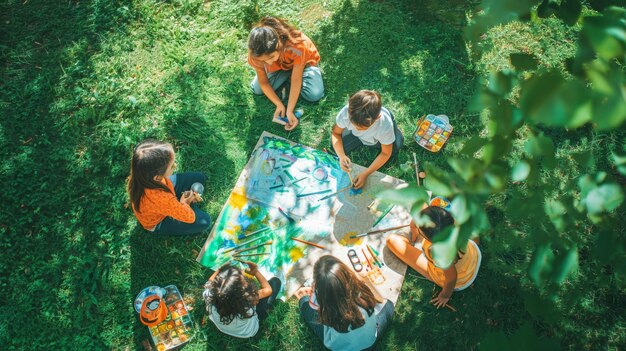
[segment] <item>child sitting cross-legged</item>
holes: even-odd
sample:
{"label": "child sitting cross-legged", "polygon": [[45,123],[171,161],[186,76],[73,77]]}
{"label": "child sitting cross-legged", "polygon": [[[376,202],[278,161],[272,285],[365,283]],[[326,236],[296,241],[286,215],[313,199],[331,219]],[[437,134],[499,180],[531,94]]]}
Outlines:
{"label": "child sitting cross-legged", "polygon": [[[422,210],[421,214],[429,217],[433,225],[419,227],[411,220],[411,241],[405,237],[393,234],[387,239],[387,247],[399,258],[429,280],[442,287],[442,291],[430,301],[438,308],[445,306],[450,299],[454,291],[462,290],[470,286],[476,277],[481,263],[481,253],[477,244],[470,239],[466,249],[458,252],[457,257],[449,267],[440,267],[435,263],[431,251],[433,237],[442,230],[455,222],[449,211],[437,206],[428,206]],[[412,245],[419,239],[423,240],[421,250]]]}
{"label": "child sitting cross-legged", "polygon": [[299,299],[300,313],[310,330],[331,350],[372,350],[381,338],[391,321],[394,311],[394,304],[390,301],[382,302],[370,287],[346,265],[333,256],[327,255],[320,258],[314,265],[314,279],[312,287],[302,287],[294,295]]}
{"label": "child sitting cross-legged", "polygon": [[381,96],[378,92],[370,90],[361,90],[351,96],[347,105],[339,113],[336,117],[336,122],[332,130],[331,140],[332,146],[339,158],[341,168],[346,172],[351,173],[351,160],[348,155],[353,151],[362,146],[378,148],[380,152],[367,169],[353,178],[353,188],[358,189],[364,186],[368,177],[380,168],[392,158],[396,156],[403,143],[404,138],[395,121],[393,114],[382,106]]}
{"label": "child sitting cross-legged", "polygon": [[259,327],[259,321],[266,318],[268,310],[272,305],[281,287],[281,281],[275,277],[268,281],[258,269],[257,265],[248,261],[243,261],[248,267],[245,272],[255,277],[260,284],[260,289],[251,281],[244,276],[244,272],[239,268],[228,263],[219,268],[209,279],[205,286],[203,294],[209,318],[219,330],[226,334],[240,338],[250,338],[257,334]]}

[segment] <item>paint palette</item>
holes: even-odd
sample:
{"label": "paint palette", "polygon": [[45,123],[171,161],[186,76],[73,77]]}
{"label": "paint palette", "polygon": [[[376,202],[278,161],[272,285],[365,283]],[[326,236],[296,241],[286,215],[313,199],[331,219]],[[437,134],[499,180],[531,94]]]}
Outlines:
{"label": "paint palette", "polygon": [[149,328],[152,339],[155,346],[158,351],[163,351],[173,349],[185,344],[192,338],[193,330],[193,323],[191,319],[187,308],[177,287],[173,285],[169,285],[164,288],[165,292],[165,302],[168,309],[168,314],[165,320],[157,325]]}
{"label": "paint palette", "polygon": [[432,152],[438,152],[448,140],[453,128],[449,122],[449,118],[445,115],[439,115],[437,116],[430,114],[424,117],[423,117],[418,120],[416,129],[414,133],[414,139],[419,145]]}

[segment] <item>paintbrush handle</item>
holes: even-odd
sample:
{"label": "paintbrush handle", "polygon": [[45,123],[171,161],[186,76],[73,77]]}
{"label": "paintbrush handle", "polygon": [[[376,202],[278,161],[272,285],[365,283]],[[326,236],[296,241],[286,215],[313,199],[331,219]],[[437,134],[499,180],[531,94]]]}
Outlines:
{"label": "paintbrush handle", "polygon": [[[252,254],[247,254],[235,255],[233,256],[240,257],[259,256],[271,255],[269,254],[271,253],[254,253]],[[245,263],[244,261],[238,260],[239,261]],[[235,259],[237,260],[236,257]]]}
{"label": "paintbrush handle", "polygon": [[349,189],[353,186],[351,185],[348,186],[337,191],[336,192],[323,197],[324,198],[320,198],[319,201],[324,200],[331,197],[336,195]]}
{"label": "paintbrush handle", "polygon": [[353,236],[350,237],[356,238],[366,236],[368,235],[381,233],[393,230],[401,229],[402,228],[409,227],[410,225],[411,224],[408,224],[404,225],[388,228],[377,230],[371,231]]}
{"label": "paintbrush handle", "polygon": [[291,239],[305,244],[317,247],[323,249],[327,249],[324,246],[314,243],[300,239],[293,237]]}
{"label": "paintbrush handle", "polygon": [[377,219],[372,226],[373,227],[377,225],[391,210],[394,206],[395,205],[390,205]]}
{"label": "paintbrush handle", "polygon": [[237,251],[235,254],[239,254],[239,253],[251,250],[267,245],[272,244],[272,241],[267,241],[267,242],[257,245],[256,245],[252,247],[242,249]]}

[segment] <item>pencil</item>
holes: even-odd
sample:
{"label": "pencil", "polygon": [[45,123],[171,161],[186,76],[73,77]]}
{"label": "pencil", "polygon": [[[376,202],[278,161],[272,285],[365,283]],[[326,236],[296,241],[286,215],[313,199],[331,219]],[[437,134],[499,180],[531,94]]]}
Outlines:
{"label": "pencil", "polygon": [[372,269],[372,265],[369,259],[365,253],[364,249],[362,247],[361,250],[367,262],[370,269]]}
{"label": "pencil", "polygon": [[293,237],[291,239],[305,244],[320,248],[321,249],[325,249],[327,248],[323,246],[318,244],[307,241]]}
{"label": "pencil", "polygon": [[295,220],[291,217],[280,207],[278,207],[280,213],[284,216],[291,222],[295,222]]}

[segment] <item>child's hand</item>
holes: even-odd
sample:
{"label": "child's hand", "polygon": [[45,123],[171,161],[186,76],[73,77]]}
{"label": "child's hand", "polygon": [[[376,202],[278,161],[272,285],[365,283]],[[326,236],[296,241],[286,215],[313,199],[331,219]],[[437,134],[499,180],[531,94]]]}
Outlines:
{"label": "child's hand", "polygon": [[345,156],[339,156],[340,166],[344,172],[345,172],[349,173],[351,170],[351,160],[348,156],[344,155]]}
{"label": "child's hand", "polygon": [[186,191],[181,195],[180,202],[181,203],[191,205],[194,201],[195,203],[195,197],[192,191]]}
{"label": "child's hand", "polygon": [[281,103],[280,105],[277,105],[274,113],[274,118],[281,117],[285,116],[286,110],[285,106]]}
{"label": "child's hand", "polygon": [[364,186],[366,182],[369,175],[365,172],[364,172],[357,175],[353,178],[354,181],[353,188],[358,189]]}
{"label": "child's hand", "polygon": [[285,126],[285,130],[289,131],[294,129],[299,123],[299,121],[292,111],[290,113],[288,110],[287,114],[288,122]]}
{"label": "child's hand", "polygon": [[249,275],[255,276],[256,275],[258,271],[258,267],[255,263],[248,261],[241,261],[244,263],[249,267],[245,270]]}
{"label": "child's hand", "polygon": [[440,307],[444,307],[450,299],[450,297],[445,297],[441,292],[439,295],[430,301],[430,303],[432,303],[439,309]]}
{"label": "child's hand", "polygon": [[294,295],[299,301],[302,297],[306,296],[310,296],[312,293],[312,288],[310,287],[300,287],[294,294]]}

